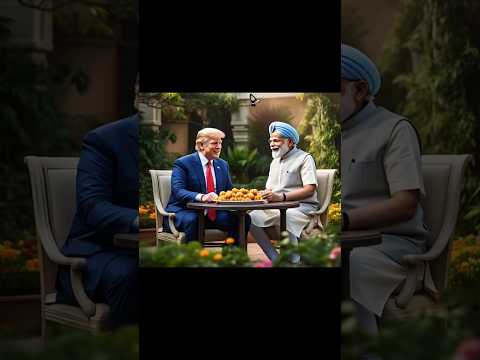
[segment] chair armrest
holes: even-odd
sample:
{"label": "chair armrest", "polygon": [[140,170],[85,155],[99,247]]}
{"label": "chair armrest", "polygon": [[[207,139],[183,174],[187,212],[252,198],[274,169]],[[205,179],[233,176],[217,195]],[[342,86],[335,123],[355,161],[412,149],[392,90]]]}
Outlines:
{"label": "chair armrest", "polygon": [[86,316],[90,318],[95,315],[96,311],[96,307],[94,302],[87,296],[83,283],[83,277],[82,270],[86,263],[85,258],[80,260],[84,260],[84,264],[81,268],[77,267],[71,266],[70,270],[70,274],[72,289],[75,297],[80,307]]}
{"label": "chair armrest", "polygon": [[434,244],[431,249],[429,249],[426,253],[422,254],[411,254],[403,256],[402,260],[402,264],[407,266],[411,266],[421,262],[431,261],[436,259],[442,253],[445,248],[449,243],[448,239],[441,239],[439,238]]}
{"label": "chair armrest", "polygon": [[87,266],[87,261],[85,258],[73,257],[67,257],[60,252],[57,248],[51,248],[47,251],[45,244],[43,242],[44,249],[45,249],[50,260],[59,265],[68,266],[70,267],[70,272],[71,284],[74,296],[83,312],[87,317],[91,317],[95,315],[96,309],[94,302],[89,299],[85,291],[82,279],[83,276],[82,271]]}
{"label": "chair armrest", "polygon": [[[169,226],[172,233],[175,237],[179,237],[179,232],[176,228],[174,222],[175,217],[175,213],[170,213],[166,211],[165,210],[161,204],[159,200],[156,199],[155,204],[157,213],[161,216],[157,221],[161,222],[159,223],[161,224],[162,219],[161,217],[164,216],[168,218]],[[161,225],[160,226],[161,229]]]}
{"label": "chair armrest", "polygon": [[404,309],[408,304],[412,298],[414,294],[416,289],[417,279],[418,274],[421,269],[420,264],[418,263],[414,266],[410,267],[408,271],[407,276],[400,292],[395,299],[395,302],[398,307]]}
{"label": "chair armrest", "polygon": [[308,215],[312,216],[317,215],[322,215],[328,208],[328,206],[324,207],[321,207],[323,208],[317,210],[308,212]]}

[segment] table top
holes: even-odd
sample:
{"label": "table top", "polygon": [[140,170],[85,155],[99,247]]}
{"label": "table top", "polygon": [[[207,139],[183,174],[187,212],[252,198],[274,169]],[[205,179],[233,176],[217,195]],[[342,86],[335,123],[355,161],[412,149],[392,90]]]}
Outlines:
{"label": "table top", "polygon": [[356,247],[376,245],[382,243],[382,235],[380,232],[373,230],[364,230],[360,231],[342,231],[340,238],[341,238],[341,244],[342,248],[345,247],[350,249]]}
{"label": "table top", "polygon": [[126,248],[138,248],[139,240],[139,234],[137,233],[118,233],[120,234],[115,234],[114,237],[113,242],[115,246]]}
{"label": "table top", "polygon": [[228,210],[248,210],[271,209],[282,209],[293,208],[298,207],[300,203],[297,201],[283,201],[281,202],[276,202],[257,204],[250,204],[246,202],[241,203],[237,204],[223,204],[211,203],[191,202],[187,203],[187,208],[196,209],[208,209],[210,208]]}

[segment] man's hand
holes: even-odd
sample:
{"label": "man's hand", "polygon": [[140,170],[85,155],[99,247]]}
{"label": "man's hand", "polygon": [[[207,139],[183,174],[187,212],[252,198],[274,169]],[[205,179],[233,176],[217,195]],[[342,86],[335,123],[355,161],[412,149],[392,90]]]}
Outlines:
{"label": "man's hand", "polygon": [[205,203],[207,203],[214,202],[215,200],[218,196],[215,192],[211,192],[211,193],[206,194],[202,196],[201,201]]}
{"label": "man's hand", "polygon": [[283,201],[283,194],[273,193],[271,189],[267,189],[262,192],[262,198],[268,201],[269,202],[276,202]]}

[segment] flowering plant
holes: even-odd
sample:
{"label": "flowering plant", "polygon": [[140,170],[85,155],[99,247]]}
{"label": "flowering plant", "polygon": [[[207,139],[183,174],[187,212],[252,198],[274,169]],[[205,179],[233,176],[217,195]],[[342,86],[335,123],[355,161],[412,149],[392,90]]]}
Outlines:
{"label": "flowering plant", "polygon": [[[226,245],[220,250],[210,250],[202,247],[199,242],[193,242],[186,244],[166,244],[154,249],[140,247],[140,265],[146,267],[254,267],[258,268],[273,267],[295,266],[328,267],[339,266],[341,257],[341,250],[338,242],[339,236],[339,227],[331,226],[327,232],[308,239],[302,240],[298,246],[289,243],[288,237],[280,242],[280,255],[273,263],[269,260],[252,262],[246,252],[242,249],[233,245],[235,241],[232,237],[225,240]],[[300,263],[292,264],[291,259],[294,254],[300,255],[301,259]]]}
{"label": "flowering plant", "polygon": [[155,206],[154,202],[148,202],[139,206],[139,216],[140,228],[148,228],[155,227],[156,215]]}
{"label": "flowering plant", "polygon": [[220,251],[210,250],[201,247],[200,242],[191,242],[187,244],[166,244],[152,251],[144,248],[140,248],[140,262],[141,266],[168,267],[248,267],[253,265],[250,260],[247,254],[243,249],[233,246],[234,240],[231,238],[226,238],[226,245]]}
{"label": "flowering plant", "polygon": [[0,244],[0,273],[25,272],[37,272],[39,269],[39,262],[37,256],[36,245],[33,240],[22,240],[14,244],[12,241],[5,241]]}
{"label": "flowering plant", "polygon": [[[273,266],[299,266],[322,267],[335,267],[340,266],[341,256],[341,248],[339,244],[339,227],[332,224],[328,227],[326,232],[318,234],[313,237],[308,239],[304,239],[299,242],[298,246],[290,243],[287,232],[282,234],[284,238],[280,243],[280,256],[274,261]],[[292,264],[291,261],[296,254],[300,256],[301,261],[297,264]]]}
{"label": "flowering plant", "polygon": [[341,222],[341,204],[339,203],[331,203],[328,209],[328,219],[330,223],[334,223],[336,224]]}
{"label": "flowering plant", "polygon": [[5,241],[0,243],[0,296],[9,295],[14,295],[33,294],[38,293],[40,285],[39,272],[39,261],[37,255],[36,242],[33,240],[22,240],[17,242]]}
{"label": "flowering plant", "polygon": [[450,285],[454,287],[459,286],[464,286],[470,283],[474,283],[478,284],[478,280],[480,279],[480,235],[476,235],[470,234],[471,235],[456,239],[453,243],[452,253],[451,257],[449,277]]}

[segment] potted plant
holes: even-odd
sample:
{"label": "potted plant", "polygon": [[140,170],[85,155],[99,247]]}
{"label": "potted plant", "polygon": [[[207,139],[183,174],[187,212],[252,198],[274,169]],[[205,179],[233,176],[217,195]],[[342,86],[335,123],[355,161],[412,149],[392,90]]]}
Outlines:
{"label": "potted plant", "polygon": [[[27,239],[16,242],[6,241],[0,243],[0,317],[2,321],[1,329],[3,333],[11,334],[13,336],[34,334],[39,336],[41,325],[39,261],[37,257],[36,242],[32,239]],[[28,319],[28,321],[19,321],[19,319]]]}

